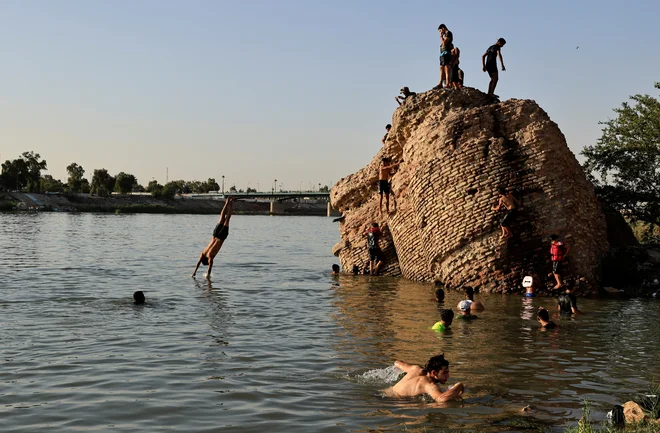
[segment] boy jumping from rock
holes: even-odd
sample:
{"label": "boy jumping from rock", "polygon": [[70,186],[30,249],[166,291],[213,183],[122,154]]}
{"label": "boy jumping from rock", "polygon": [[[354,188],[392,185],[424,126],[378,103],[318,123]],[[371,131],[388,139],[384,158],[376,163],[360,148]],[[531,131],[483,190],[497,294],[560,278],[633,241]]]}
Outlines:
{"label": "boy jumping from rock", "polygon": [[505,239],[513,236],[510,226],[514,218],[517,211],[516,205],[520,206],[520,202],[514,197],[512,193],[507,191],[504,187],[497,188],[500,197],[497,205],[492,207],[492,210],[499,211],[503,207],[508,211],[501,222],[502,233],[501,237]]}
{"label": "boy jumping from rock", "polygon": [[212,235],[212,239],[202,252],[195,267],[192,277],[194,278],[201,263],[209,268],[205,277],[210,278],[214,258],[217,254],[228,236],[229,230],[229,222],[232,214],[234,201],[232,197],[229,197],[226,201],[220,215],[218,223],[215,228]]}
{"label": "boy jumping from rock", "polygon": [[389,198],[391,191],[391,186],[390,182],[391,170],[396,167],[400,164],[400,162],[392,164],[390,158],[384,157],[381,161],[381,165],[379,170],[379,174],[378,191],[380,196],[379,205],[379,214],[382,215],[382,207],[383,195],[385,195],[386,201],[386,210],[389,215]]}

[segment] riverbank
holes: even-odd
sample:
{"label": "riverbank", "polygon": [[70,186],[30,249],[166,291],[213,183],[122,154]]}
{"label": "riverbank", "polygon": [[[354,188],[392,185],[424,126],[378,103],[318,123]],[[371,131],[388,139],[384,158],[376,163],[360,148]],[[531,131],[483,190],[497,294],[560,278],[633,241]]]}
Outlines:
{"label": "riverbank", "polygon": [[[103,197],[79,195],[58,195],[14,192],[0,194],[0,211],[43,211],[66,212],[134,213],[177,214],[219,214],[224,204],[224,200],[212,199],[188,199],[184,198],[168,199],[161,199],[146,195],[114,195],[110,197]],[[327,203],[322,201],[296,202],[285,202],[282,211],[285,215],[327,216]],[[270,215],[270,201],[245,200],[236,202],[234,212],[238,214],[265,215]]]}

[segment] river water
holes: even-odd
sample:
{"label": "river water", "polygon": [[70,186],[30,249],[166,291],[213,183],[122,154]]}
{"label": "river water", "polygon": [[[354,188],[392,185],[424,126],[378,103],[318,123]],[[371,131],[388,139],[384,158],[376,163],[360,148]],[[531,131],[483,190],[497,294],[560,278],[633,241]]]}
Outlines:
{"label": "river water", "polygon": [[[454,323],[452,332],[440,334],[429,329],[440,318],[432,286],[399,279],[329,275],[332,245],[339,240],[337,227],[326,217],[233,216],[229,238],[217,257],[211,281],[190,276],[199,252],[209,240],[217,218],[204,215],[0,214],[0,424],[3,432],[141,431],[148,432],[392,432],[466,429],[485,431],[556,431],[580,418],[583,399],[589,399],[598,420],[612,406],[647,390],[651,379],[660,377],[660,304],[652,301],[580,300],[579,307],[588,313],[573,320],[560,319],[558,329],[542,333],[533,317],[539,305],[555,309],[554,299],[538,298],[528,302],[516,296],[480,295],[487,308],[474,323]],[[451,363],[450,384],[460,380],[468,386],[463,401],[440,406],[422,399],[388,399],[379,392],[398,378],[393,360],[421,363],[441,351]],[[148,304],[135,307],[131,296],[135,290],[144,290]],[[449,292],[445,306],[455,307],[461,296]]]}

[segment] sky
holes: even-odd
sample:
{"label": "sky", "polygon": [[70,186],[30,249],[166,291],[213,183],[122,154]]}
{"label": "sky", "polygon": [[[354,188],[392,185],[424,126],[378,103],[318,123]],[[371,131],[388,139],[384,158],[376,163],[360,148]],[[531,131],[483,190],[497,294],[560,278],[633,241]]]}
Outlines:
{"label": "sky", "polygon": [[438,83],[439,23],[447,24],[460,50],[466,85],[487,91],[488,75],[481,71],[481,54],[501,36],[508,41],[502,52],[507,71],[501,73],[496,93],[502,98],[534,99],[561,128],[574,154],[601,137],[601,122],[613,116],[612,110],[637,92],[659,96],[652,83],[660,80],[660,1],[472,1],[468,2],[364,0],[245,0],[241,1],[167,0],[0,0],[0,159],[15,159],[24,151],[37,151],[48,163],[47,173],[66,182],[66,166],[73,162],[83,166],[89,179],[94,169],[105,168],[114,175],[122,171],[136,175],[142,185],[155,181],[225,179],[225,187],[271,189],[276,178],[279,188],[294,190],[332,184],[368,164],[381,147],[380,141],[397,105],[394,98],[403,85],[421,93]]}

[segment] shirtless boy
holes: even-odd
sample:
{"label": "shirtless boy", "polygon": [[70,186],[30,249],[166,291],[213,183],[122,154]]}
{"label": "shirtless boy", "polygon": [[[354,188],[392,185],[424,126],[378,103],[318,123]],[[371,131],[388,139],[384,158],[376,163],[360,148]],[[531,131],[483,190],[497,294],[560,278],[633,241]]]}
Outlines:
{"label": "shirtless boy", "polygon": [[384,157],[381,161],[381,166],[379,170],[379,175],[378,190],[380,195],[379,208],[379,212],[382,216],[382,207],[383,195],[385,195],[386,201],[386,210],[389,215],[389,197],[391,192],[391,188],[389,180],[391,175],[391,170],[399,165],[400,163],[391,164],[391,158]]}
{"label": "shirtless boy", "polygon": [[503,206],[508,211],[501,222],[502,234],[501,238],[509,238],[513,236],[510,225],[514,218],[517,210],[517,205],[520,206],[520,202],[509,192],[503,187],[499,187],[498,192],[500,195],[499,201],[497,206],[492,207],[492,210],[496,211],[500,211]]}
{"label": "shirtless boy", "polygon": [[229,197],[226,201],[224,206],[221,212],[219,220],[213,232],[212,239],[202,252],[196,265],[194,272],[192,273],[192,277],[196,277],[195,276],[200,264],[208,265],[207,278],[210,278],[214,257],[216,256],[228,235],[229,231],[229,223],[232,213],[234,201],[232,197]]}
{"label": "shirtless boy", "polygon": [[418,365],[410,364],[400,361],[395,361],[394,366],[407,373],[398,383],[384,391],[387,395],[395,397],[412,397],[425,394],[429,395],[437,402],[443,402],[460,399],[464,391],[464,385],[459,382],[443,393],[437,383],[445,384],[449,377],[449,365],[448,361],[444,359],[444,354],[431,357],[424,368]]}

